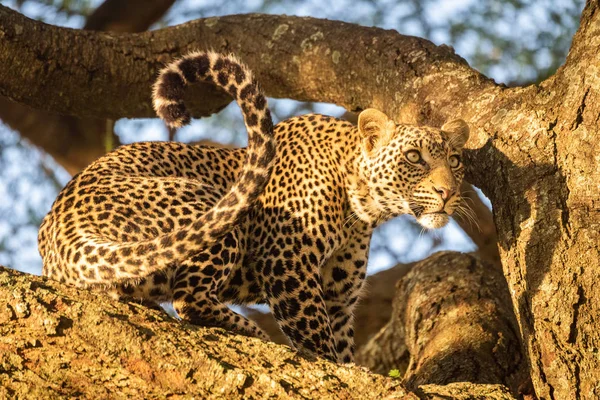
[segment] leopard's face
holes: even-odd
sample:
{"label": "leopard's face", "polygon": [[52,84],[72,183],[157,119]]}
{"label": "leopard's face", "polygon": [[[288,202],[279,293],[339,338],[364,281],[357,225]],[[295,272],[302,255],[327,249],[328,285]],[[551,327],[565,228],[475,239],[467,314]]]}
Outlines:
{"label": "leopard's face", "polygon": [[[461,120],[452,121],[444,125],[441,129],[404,125],[396,125],[387,119],[381,126],[380,135],[375,137],[367,135],[365,156],[367,160],[369,193],[373,200],[370,206],[377,208],[380,214],[386,219],[403,214],[412,214],[424,228],[433,229],[443,227],[448,223],[450,217],[459,207],[461,199],[459,190],[464,174],[464,168],[461,159],[462,149],[468,137],[468,126]],[[383,114],[379,113],[374,116],[379,119]],[[369,127],[363,126],[367,132]]]}
{"label": "leopard's face", "polygon": [[460,194],[459,187],[464,174],[461,158],[461,150],[452,145],[443,131],[430,128],[398,126],[394,136],[389,143],[380,149],[373,163],[374,173],[369,184],[374,201],[385,211],[393,216],[404,214],[413,214],[420,224],[427,228],[438,228],[447,224],[449,215],[453,214],[460,202]]}

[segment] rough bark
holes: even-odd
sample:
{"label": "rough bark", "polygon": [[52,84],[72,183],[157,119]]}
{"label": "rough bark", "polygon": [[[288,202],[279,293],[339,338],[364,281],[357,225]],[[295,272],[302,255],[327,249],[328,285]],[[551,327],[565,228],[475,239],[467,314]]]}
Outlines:
{"label": "rough bark", "polygon": [[[107,149],[107,138],[115,145],[119,144],[117,137],[113,135],[113,121],[102,118],[82,118],[34,109],[28,106],[14,102],[0,95],[0,119],[6,124],[49,154],[72,175],[78,172],[97,158],[105,153]],[[146,30],[162,16],[174,2],[174,0],[133,0],[125,2],[121,0],[106,0],[89,17],[84,27],[87,30],[122,32],[137,32]]]}
{"label": "rough bark", "polygon": [[[392,117],[397,117],[415,90],[407,90],[419,72],[440,73],[447,69],[458,71],[454,94],[494,86],[493,82],[468,67],[467,63],[447,47],[438,47],[426,40],[400,35],[396,32],[340,22],[298,17],[250,14],[207,18],[164,29],[136,34],[101,33],[61,28],[33,21],[5,7],[1,7],[0,62],[8,67],[0,72],[0,94],[37,108],[73,115],[116,119],[123,117],[153,117],[149,86],[164,63],[190,50],[204,48],[239,54],[254,71],[269,96],[290,98],[306,101],[327,101],[355,110],[373,106],[386,110]],[[225,95],[218,96],[206,86],[192,92],[194,115],[208,115],[220,109],[231,100]],[[445,86],[429,81],[420,83],[441,93]],[[390,105],[398,105],[396,110],[389,110]],[[411,101],[408,108],[419,105]]]}
{"label": "rough bark", "polygon": [[506,385],[516,394],[521,386],[529,380],[527,361],[522,348],[506,282],[500,270],[487,265],[472,255],[450,252],[440,252],[417,264],[399,281],[390,321],[357,355],[357,362],[376,372],[385,373],[393,368],[403,372],[406,386],[414,388],[424,384],[444,384],[462,381]]}
{"label": "rough bark", "polygon": [[600,114],[600,60],[598,56],[600,17],[597,1],[589,1],[583,12],[581,24],[566,63],[555,76],[535,87],[506,91],[493,110],[470,119],[471,123],[490,136],[485,142],[478,139],[470,144],[475,150],[471,159],[470,181],[482,188],[493,203],[503,265],[522,334],[528,349],[535,389],[539,398],[556,399],[594,399],[600,397],[600,359],[597,354],[600,343],[600,332],[597,328],[600,314],[600,279],[597,273],[600,263],[600,157],[600,143],[597,139]]}
{"label": "rough bark", "polygon": [[[596,329],[600,312],[599,251],[600,231],[600,143],[597,139],[600,116],[600,34],[600,14],[598,0],[589,0],[582,14],[581,23],[565,65],[555,75],[539,85],[511,89],[500,86],[475,71],[449,48],[384,30],[331,21],[283,16],[248,15],[206,19],[149,33],[130,35],[115,35],[62,29],[31,21],[1,6],[0,12],[0,82],[0,93],[35,107],[65,113],[106,118],[151,116],[148,85],[161,63],[195,47],[236,52],[251,66],[269,96],[330,102],[355,110],[371,106],[381,109],[397,121],[439,124],[449,118],[461,117],[469,122],[473,131],[466,156],[468,181],[482,189],[493,205],[502,261],[520,329],[525,341],[537,396],[549,399],[599,398],[600,394],[600,357],[600,332]],[[206,102],[195,107],[196,115],[210,113],[230,101],[199,89],[197,98]]]}
{"label": "rough bark", "polygon": [[506,387],[499,385],[471,384],[470,383],[455,383],[446,385],[423,385],[416,391],[423,400],[501,400],[513,398]]}
{"label": "rough bark", "polygon": [[432,398],[432,393],[481,393],[503,399],[511,399],[505,388],[473,385],[459,385],[455,388],[434,386],[419,388],[419,394],[410,393],[396,380],[372,374],[358,367],[341,366],[322,360],[311,360],[301,357],[288,347],[236,335],[214,328],[199,328],[177,322],[159,311],[150,310],[136,304],[115,302],[103,295],[64,286],[40,277],[30,276],[0,266],[0,398],[33,398],[40,399],[64,397],[91,398],[215,398],[232,399],[263,398],[346,399],[354,398],[407,399]]}

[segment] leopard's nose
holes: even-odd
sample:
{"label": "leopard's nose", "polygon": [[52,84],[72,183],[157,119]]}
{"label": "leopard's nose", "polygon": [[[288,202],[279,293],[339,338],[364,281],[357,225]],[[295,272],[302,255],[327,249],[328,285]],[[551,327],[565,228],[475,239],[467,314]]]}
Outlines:
{"label": "leopard's nose", "polygon": [[434,187],[434,189],[440,196],[444,202],[445,204],[456,192],[456,188],[449,188],[444,186],[440,186],[438,187]]}

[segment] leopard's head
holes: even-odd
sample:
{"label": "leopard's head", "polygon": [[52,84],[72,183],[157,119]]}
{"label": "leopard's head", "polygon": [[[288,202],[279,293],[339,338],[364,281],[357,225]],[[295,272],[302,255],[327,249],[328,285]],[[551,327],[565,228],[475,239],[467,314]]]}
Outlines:
{"label": "leopard's head", "polygon": [[440,129],[424,126],[396,124],[383,113],[373,109],[367,109],[359,115],[358,127],[361,139],[362,151],[367,170],[366,175],[371,202],[370,207],[375,207],[384,220],[402,214],[412,214],[423,227],[432,229],[442,227],[448,223],[450,217],[457,209],[461,200],[460,187],[464,174],[464,168],[461,159],[462,150],[469,137],[469,126],[462,120],[458,119],[447,122]]}

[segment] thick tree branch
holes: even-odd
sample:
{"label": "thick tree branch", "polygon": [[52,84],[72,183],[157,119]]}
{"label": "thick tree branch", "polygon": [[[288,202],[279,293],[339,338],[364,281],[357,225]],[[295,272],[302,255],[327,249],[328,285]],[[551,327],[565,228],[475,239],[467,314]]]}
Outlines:
{"label": "thick tree branch", "polygon": [[[414,108],[421,108],[424,100],[444,104],[494,86],[493,82],[473,70],[448,47],[438,47],[426,40],[400,35],[396,32],[333,21],[273,15],[238,15],[196,20],[183,25],[140,34],[122,35],[80,31],[52,26],[31,20],[3,6],[0,11],[2,25],[0,47],[0,62],[8,67],[0,73],[0,93],[30,106],[67,114],[107,118],[152,117],[149,86],[162,64],[179,55],[196,48],[209,48],[239,54],[257,73],[269,96],[311,101],[325,101],[342,105],[349,109],[358,109],[373,106],[383,109],[396,118],[405,115],[410,119],[426,118],[433,109],[416,112]],[[206,114],[220,108],[228,101],[223,98],[215,100],[210,93],[202,98],[210,102],[210,106],[195,106],[198,114]],[[452,76],[442,88],[435,78],[445,73],[452,70]]]}
{"label": "thick tree branch", "polygon": [[431,385],[419,389],[418,395],[408,392],[399,381],[369,373],[358,367],[343,366],[321,360],[310,360],[300,356],[288,347],[232,334],[221,329],[197,327],[180,323],[159,312],[134,304],[117,302],[102,295],[69,287],[35,276],[30,276],[0,267],[0,398],[90,398],[187,398],[192,397],[212,399],[285,398],[347,399],[351,398],[396,399],[433,399],[439,392],[457,399],[478,398],[512,399],[502,386],[464,384],[444,387]]}
{"label": "thick tree branch", "polygon": [[81,119],[73,116],[59,115],[41,110],[35,110],[25,105],[14,102],[0,95],[0,118],[5,124],[48,154],[69,173],[73,175],[106,152],[104,142],[107,132],[105,119],[89,118]]}

